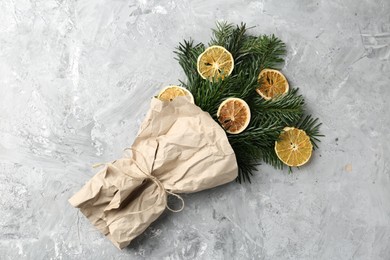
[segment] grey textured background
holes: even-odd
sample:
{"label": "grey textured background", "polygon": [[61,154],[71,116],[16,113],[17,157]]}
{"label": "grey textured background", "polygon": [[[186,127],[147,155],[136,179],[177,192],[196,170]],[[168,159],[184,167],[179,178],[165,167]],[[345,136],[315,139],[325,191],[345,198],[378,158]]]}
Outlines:
{"label": "grey textured background", "polygon": [[[290,1],[193,1],[57,0],[0,0],[0,255],[1,259],[345,259],[390,259],[390,168],[389,163],[390,83],[390,1],[347,0],[329,1],[300,0]],[[224,20],[256,26],[252,33],[274,33],[288,44],[288,53],[283,71],[293,86],[299,86],[307,101],[309,110],[324,122],[322,130],[326,135],[310,163],[291,174],[262,164],[251,185],[234,183],[208,191],[185,196],[186,209],[179,213],[167,213],[125,250],[120,251],[90,225],[84,217],[66,202],[95,172],[90,166],[94,163],[109,161],[121,156],[123,149],[131,144],[148,107],[150,98],[163,86],[178,83],[184,76],[172,52],[180,40],[191,37],[207,43],[215,20]]]}

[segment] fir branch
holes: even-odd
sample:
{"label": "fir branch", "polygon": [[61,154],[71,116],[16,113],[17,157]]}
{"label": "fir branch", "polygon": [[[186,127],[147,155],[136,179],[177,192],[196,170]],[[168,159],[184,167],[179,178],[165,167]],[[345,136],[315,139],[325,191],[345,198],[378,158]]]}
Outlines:
{"label": "fir branch", "polygon": [[274,147],[271,148],[273,149],[265,150],[264,150],[261,156],[262,157],[262,161],[272,166],[277,169],[283,169],[285,166],[285,164],[278,158],[274,149]]}
{"label": "fir branch", "polygon": [[247,66],[254,61],[260,61],[261,69],[268,68],[276,68],[285,61],[282,57],[286,52],[286,46],[282,41],[273,35],[268,36],[266,35],[262,35],[257,37],[248,35],[246,34],[247,30],[252,28],[246,28],[246,24],[242,23],[234,28],[234,25],[226,22],[216,22],[216,29],[212,29],[213,35],[209,45],[219,45],[225,47],[233,56],[235,60],[235,66],[239,67],[242,62],[242,66]]}
{"label": "fir branch", "polygon": [[261,127],[257,125],[252,121],[247,129],[239,135],[228,134],[228,139],[235,153],[239,168],[238,182],[249,180],[250,182],[250,177],[261,159],[266,162],[271,163],[274,167],[279,167],[280,161],[273,160],[272,155],[268,153],[273,150],[274,145],[282,129],[281,125],[270,120],[267,124]]}
{"label": "fir branch", "polygon": [[257,113],[254,116],[254,120],[261,122],[270,119],[278,120],[286,126],[295,124],[299,121],[303,114],[304,110],[304,99],[302,95],[298,95],[298,89],[291,89],[288,93],[267,101],[262,99],[256,99],[256,102],[252,106]]}
{"label": "fir branch", "polygon": [[300,121],[294,126],[305,131],[308,136],[309,136],[311,141],[313,145],[313,149],[314,149],[318,148],[318,144],[320,141],[319,137],[324,137],[324,135],[320,134],[320,133],[319,129],[322,123],[318,123],[318,118],[313,119],[311,115],[307,115]]}
{"label": "fir branch", "polygon": [[212,82],[207,80],[199,80],[201,81],[196,80],[191,83],[183,84],[183,86],[189,89],[193,95],[196,103],[203,110],[209,112],[212,116],[216,115],[217,110],[220,104],[223,100],[229,96],[229,88],[223,87],[226,82],[222,81],[216,81]]}
{"label": "fir branch", "polygon": [[247,29],[245,24],[243,23],[234,27],[234,25],[226,22],[216,22],[216,29],[212,29],[213,35],[209,45],[219,45],[225,48],[231,53],[233,57],[237,57],[241,48],[247,37],[246,33]]}
{"label": "fir branch", "polygon": [[200,54],[204,51],[205,47],[203,43],[194,44],[194,42],[191,38],[189,41],[184,40],[184,42],[179,44],[179,45],[174,52],[177,55],[176,59],[179,63],[186,75],[189,82],[201,81],[203,80],[200,76],[197,70],[197,59]]}
{"label": "fir branch", "polygon": [[269,68],[279,68],[279,65],[284,62],[283,56],[285,55],[286,51],[286,47],[284,43],[279,39],[273,35],[268,36],[266,35],[262,35],[257,37],[252,36],[247,38],[242,47],[237,58],[237,65],[240,65],[240,63],[244,63],[240,66],[246,66],[250,63],[254,61],[260,61],[261,66],[260,69]]}
{"label": "fir branch", "polygon": [[270,123],[265,126],[261,126],[255,125],[252,121],[248,128],[245,131],[238,135],[232,134],[228,134],[228,138],[232,146],[239,147],[252,147],[250,146],[256,147],[257,150],[266,149],[270,148],[270,143],[273,147],[275,141],[279,136],[281,129],[282,131],[282,126],[278,122],[274,123]]}
{"label": "fir branch", "polygon": [[251,179],[250,181],[251,176],[253,176],[253,171],[254,173],[257,169],[257,166],[260,165],[259,161],[254,159],[248,160],[249,159],[241,156],[236,156],[237,163],[238,167],[238,176],[236,180],[237,181],[240,183],[248,181],[250,183],[251,183]]}
{"label": "fir branch", "polygon": [[314,147],[318,147],[319,137],[324,136],[319,133],[319,126],[318,119],[313,119],[310,115],[303,118],[305,102],[303,96],[298,94],[298,89],[291,88],[288,93],[267,101],[261,98],[254,89],[259,88],[258,75],[263,68],[279,68],[284,61],[283,57],[286,51],[286,46],[282,41],[273,35],[252,36],[247,34],[248,29],[245,24],[235,25],[226,23],[217,23],[216,28],[212,32],[212,38],[209,44],[223,46],[233,55],[235,63],[234,69],[231,75],[222,80],[209,81],[202,78],[197,71],[197,58],[206,49],[202,43],[195,44],[193,40],[185,41],[178,46],[176,51],[177,59],[187,77],[187,81],[181,82],[193,95],[196,103],[202,110],[206,111],[218,122],[216,114],[220,104],[228,97],[237,97],[246,101],[250,107],[252,116],[248,128],[243,132],[237,135],[227,134],[228,139],[235,153],[239,170],[237,181],[242,182],[250,181],[250,177],[256,170],[261,161],[271,165],[278,169],[283,169],[284,165],[278,158],[274,149],[275,143],[284,127],[293,126],[302,129],[309,135]]}
{"label": "fir branch", "polygon": [[232,33],[234,29],[234,25],[230,23],[224,22],[216,22],[216,28],[211,30],[213,35],[210,42],[210,45],[215,45],[226,46],[225,44],[228,42],[231,37]]}

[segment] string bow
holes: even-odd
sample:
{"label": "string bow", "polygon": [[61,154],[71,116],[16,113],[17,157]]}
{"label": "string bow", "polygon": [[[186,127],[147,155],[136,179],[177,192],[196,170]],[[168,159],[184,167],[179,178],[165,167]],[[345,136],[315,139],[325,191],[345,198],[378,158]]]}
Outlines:
{"label": "string bow", "polygon": [[[131,156],[127,159],[130,159],[136,166],[139,170],[146,178],[150,180],[158,187],[159,191],[158,195],[160,195],[165,196],[166,198],[170,195],[174,196],[179,199],[182,203],[182,206],[178,209],[177,210],[170,208],[167,202],[167,198],[165,201],[165,207],[169,210],[173,212],[179,212],[183,210],[185,206],[185,203],[183,198],[179,195],[165,188],[163,184],[159,179],[152,175],[152,173],[146,170],[142,167],[140,165],[136,160],[134,160],[133,156]],[[159,200],[159,196],[158,197],[154,204],[147,208],[140,211],[137,211],[129,212],[126,214],[139,214],[147,211],[154,207],[155,207]],[[144,156],[136,150],[133,148],[125,148],[124,151],[129,150],[133,152],[137,152],[142,156],[144,161],[146,161]],[[143,179],[132,176],[128,174],[124,174],[135,180],[139,180],[142,181]],[[102,166],[108,164],[106,164],[99,163],[92,166],[94,168]],[[116,160],[109,164],[113,165],[114,164]]]}

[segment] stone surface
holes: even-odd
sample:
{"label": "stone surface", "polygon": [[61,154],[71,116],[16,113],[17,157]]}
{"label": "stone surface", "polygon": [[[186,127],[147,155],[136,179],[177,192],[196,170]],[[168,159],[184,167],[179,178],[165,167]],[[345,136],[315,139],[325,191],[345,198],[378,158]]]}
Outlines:
{"label": "stone surface", "polygon": [[[0,5],[0,89],[0,259],[390,259],[390,135],[388,129],[390,122],[390,1],[321,0],[269,1],[228,0],[224,1],[174,1],[34,0],[1,0]],[[325,137],[310,163],[291,174],[261,164],[252,184],[241,185],[234,183],[208,191],[184,196],[187,208],[181,213],[167,213],[126,249],[120,252],[77,211],[66,202],[95,172],[90,166],[95,163],[108,161],[120,157],[123,149],[131,144],[148,107],[150,98],[163,86],[178,83],[184,76],[172,52],[180,40],[191,37],[207,43],[215,20],[225,20],[236,23],[243,21],[254,28],[253,33],[273,33],[287,43],[288,52],[283,71],[293,86],[298,86],[306,98],[310,112],[322,119]]]}

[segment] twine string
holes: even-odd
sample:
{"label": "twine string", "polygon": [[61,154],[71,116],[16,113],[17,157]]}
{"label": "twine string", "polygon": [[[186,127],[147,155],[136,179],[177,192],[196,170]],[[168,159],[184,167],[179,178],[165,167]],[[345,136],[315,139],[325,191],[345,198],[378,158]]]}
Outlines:
{"label": "twine string", "polygon": [[[159,191],[160,192],[156,195],[159,195],[154,204],[147,208],[143,210],[138,211],[128,212],[128,214],[139,214],[147,211],[151,209],[157,205],[160,196],[164,196],[164,194],[167,198],[169,194],[170,195],[174,196],[181,201],[182,205],[179,209],[172,209],[168,204],[166,199],[165,202],[165,207],[169,210],[173,212],[179,212],[183,210],[185,206],[185,203],[183,198],[179,195],[165,188],[161,181],[146,170],[141,167],[139,163],[135,160],[134,160],[133,156],[128,157],[136,166],[145,177],[150,180],[158,187]],[[110,163],[98,163],[93,165],[92,167],[95,168],[106,165],[106,166],[110,165],[114,166],[112,165],[116,162],[114,161]],[[126,148],[123,150],[129,150],[133,152],[133,153],[136,152],[141,155],[141,156],[145,162],[147,162],[146,161],[145,157],[141,153],[134,149],[135,148],[129,147],[131,148]],[[132,179],[137,180],[143,180],[143,179],[132,176],[130,176]],[[129,176],[128,174],[125,175]]]}

